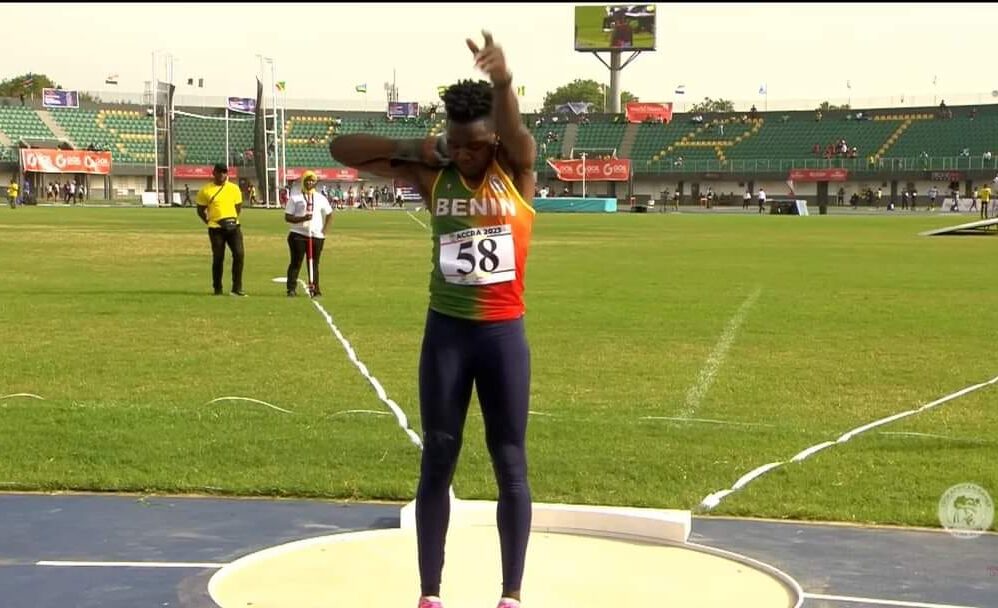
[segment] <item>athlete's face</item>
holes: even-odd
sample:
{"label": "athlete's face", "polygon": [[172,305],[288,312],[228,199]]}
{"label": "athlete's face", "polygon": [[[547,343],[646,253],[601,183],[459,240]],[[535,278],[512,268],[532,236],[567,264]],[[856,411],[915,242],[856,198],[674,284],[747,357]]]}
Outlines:
{"label": "athlete's face", "polygon": [[449,123],[447,133],[447,145],[448,155],[462,175],[469,178],[476,178],[483,175],[494,157],[496,145],[496,134],[491,124],[486,120],[480,120],[465,124]]}

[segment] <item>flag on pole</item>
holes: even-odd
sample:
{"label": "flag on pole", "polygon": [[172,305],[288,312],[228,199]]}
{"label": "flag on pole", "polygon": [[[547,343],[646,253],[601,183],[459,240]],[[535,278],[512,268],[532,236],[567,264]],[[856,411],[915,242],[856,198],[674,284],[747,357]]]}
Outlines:
{"label": "flag on pole", "polygon": [[934,76],[933,79],[933,85],[936,85],[937,83],[937,76]]}
{"label": "flag on pole", "polygon": [[675,94],[680,95],[686,94],[685,93],[685,85],[678,85],[675,90]]}
{"label": "flag on pole", "polygon": [[759,94],[762,95],[766,94],[767,90],[767,85],[765,84],[761,84],[759,90]]}
{"label": "flag on pole", "polygon": [[105,82],[105,84],[113,85],[117,85],[118,83],[119,75],[117,74],[107,75]]}
{"label": "flag on pole", "polygon": [[439,85],[437,88],[438,97],[442,98],[445,93],[449,87],[448,85]]}
{"label": "flag on pole", "polygon": [[33,85],[34,81],[34,80],[32,76],[28,76],[22,81],[22,85],[25,89],[29,88]]}
{"label": "flag on pole", "polygon": [[355,86],[355,91],[359,93],[367,93],[367,84],[365,83],[363,84],[359,84]]}
{"label": "flag on pole", "polygon": [[849,80],[847,80],[847,84],[845,85],[848,87],[846,88],[851,90],[851,81]]}
{"label": "flag on pole", "polygon": [[285,91],[286,87],[286,81],[282,81],[275,82],[275,86],[277,90],[282,92]]}
{"label": "flag on pole", "polygon": [[525,96],[525,85],[521,85],[517,87],[517,95],[520,96]]}

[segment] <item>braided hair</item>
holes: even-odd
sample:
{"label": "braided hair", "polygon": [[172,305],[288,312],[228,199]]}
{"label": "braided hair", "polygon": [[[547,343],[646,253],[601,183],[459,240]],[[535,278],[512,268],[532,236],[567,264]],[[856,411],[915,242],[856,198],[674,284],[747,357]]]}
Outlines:
{"label": "braided hair", "polygon": [[463,80],[448,87],[442,96],[448,120],[460,124],[467,124],[490,116],[492,109],[492,85],[485,81]]}

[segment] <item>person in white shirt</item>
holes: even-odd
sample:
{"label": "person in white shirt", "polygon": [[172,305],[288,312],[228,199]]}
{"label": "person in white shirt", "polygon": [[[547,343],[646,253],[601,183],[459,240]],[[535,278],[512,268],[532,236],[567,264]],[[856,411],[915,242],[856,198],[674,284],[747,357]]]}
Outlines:
{"label": "person in white shirt", "polygon": [[760,188],[757,193],[758,209],[759,213],[764,213],[764,206],[766,202],[766,194],[764,189]]}
{"label": "person in white shirt", "polygon": [[285,209],[285,219],[291,226],[287,240],[289,248],[290,260],[287,272],[287,296],[292,297],[297,295],[296,286],[302,263],[307,257],[309,265],[309,297],[321,296],[319,277],[319,264],[327,229],[330,222],[333,210],[327,198],[316,190],[317,176],[313,171],[306,171],[302,176],[302,189],[292,191]]}

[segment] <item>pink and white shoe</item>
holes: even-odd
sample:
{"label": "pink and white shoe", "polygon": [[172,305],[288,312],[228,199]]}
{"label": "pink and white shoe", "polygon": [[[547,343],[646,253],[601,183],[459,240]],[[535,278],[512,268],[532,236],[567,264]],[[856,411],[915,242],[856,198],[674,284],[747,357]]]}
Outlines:
{"label": "pink and white shoe", "polygon": [[519,601],[511,598],[502,597],[499,601],[497,608],[521,608],[521,605]]}
{"label": "pink and white shoe", "polygon": [[424,596],[419,598],[418,608],[443,608],[443,605],[439,597],[429,596],[430,597]]}

